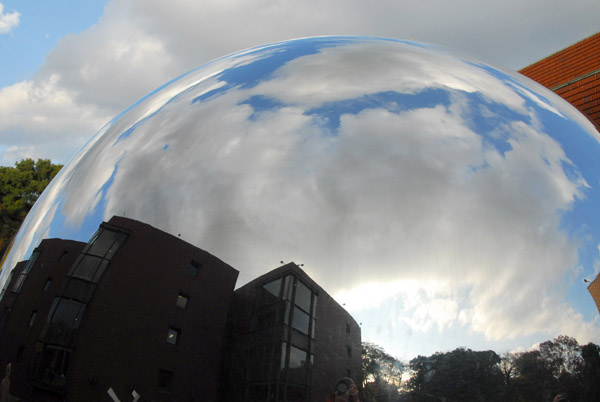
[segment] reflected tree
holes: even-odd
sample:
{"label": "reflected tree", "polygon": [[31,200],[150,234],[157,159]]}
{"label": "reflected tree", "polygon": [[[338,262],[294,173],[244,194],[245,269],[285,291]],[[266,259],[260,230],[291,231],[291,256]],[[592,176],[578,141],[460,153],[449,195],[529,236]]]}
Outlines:
{"label": "reflected tree", "polygon": [[372,343],[362,342],[362,349],[363,387],[363,399],[367,402],[381,402],[396,401],[400,400],[400,396],[399,389],[401,385],[402,377],[404,370],[404,366],[400,361],[389,354],[381,347]]}

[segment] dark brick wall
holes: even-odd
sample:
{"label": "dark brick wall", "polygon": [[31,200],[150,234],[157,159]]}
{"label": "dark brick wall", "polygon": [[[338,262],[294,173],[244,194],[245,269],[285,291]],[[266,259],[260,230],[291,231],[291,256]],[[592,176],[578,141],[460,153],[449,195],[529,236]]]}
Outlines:
{"label": "dark brick wall", "polygon": [[[64,277],[86,243],[56,239],[46,239],[41,242],[37,249],[40,253],[35,263],[32,267],[10,312],[5,308],[9,297],[4,297],[0,303],[0,312],[3,316],[4,325],[0,325],[0,364],[2,369],[9,361],[12,365],[11,386],[11,394],[20,396],[24,401],[45,400],[63,400],[58,396],[41,394],[31,387],[29,381],[33,368],[47,325],[46,319],[55,296],[60,293],[64,284]],[[9,290],[27,262],[20,262],[14,269]],[[31,327],[28,326],[33,310],[37,311],[36,317]],[[47,290],[43,290],[48,278],[53,278]]]}
{"label": "dark brick wall", "polygon": [[[76,349],[70,370],[67,399],[71,401],[90,400],[107,401],[106,391],[110,386],[122,400],[128,400],[134,388],[145,400],[165,401],[178,400],[216,400],[219,362],[227,312],[238,272],[214,256],[177,238],[142,223],[121,218],[113,218],[108,223],[131,230],[131,234],[112,260],[90,304],[76,343]],[[157,387],[159,370],[165,370],[173,373],[171,393],[159,392]],[[166,344],[169,327],[180,329],[177,346]],[[176,306],[177,295],[182,292],[190,296],[185,310]],[[200,268],[197,277],[193,278],[186,273],[191,261],[199,262]]]}
{"label": "dark brick wall", "polygon": [[[11,393],[27,401],[109,401],[107,390],[111,387],[122,401],[132,400],[131,392],[135,389],[143,401],[202,400],[216,400],[219,366],[227,313],[238,273],[235,269],[210,254],[175,237],[143,223],[115,216],[108,224],[130,231],[129,237],[115,254],[88,305],[78,332],[67,376],[65,396],[33,387],[29,380],[36,358],[35,349],[40,350],[49,311],[55,297],[61,294],[67,273],[85,244],[61,240],[44,240],[39,247],[41,252],[26,281],[12,311],[4,314],[4,329],[0,328],[0,363],[13,362],[13,374],[11,378]],[[173,372],[171,392],[158,392],[159,369]],[[166,343],[169,327],[180,329],[177,345],[170,345]],[[175,306],[180,291],[190,296],[185,310]],[[192,260],[200,265],[197,277],[192,278],[186,273]],[[33,309],[37,311],[35,326],[27,327]],[[46,292],[41,292],[49,276],[54,278]],[[15,362],[20,346],[24,348],[20,362]],[[13,276],[13,281],[24,265],[20,262]],[[5,297],[0,304],[0,311],[4,311]]]}
{"label": "dark brick wall", "polygon": [[596,128],[600,130],[600,32],[521,70],[520,73],[551,89],[575,106],[595,124]]}

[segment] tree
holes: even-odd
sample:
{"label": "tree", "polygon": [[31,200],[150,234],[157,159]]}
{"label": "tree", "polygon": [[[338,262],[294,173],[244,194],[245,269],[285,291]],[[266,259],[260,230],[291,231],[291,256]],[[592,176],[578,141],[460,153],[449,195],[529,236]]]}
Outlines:
{"label": "tree", "polygon": [[574,338],[562,335],[552,340],[541,343],[538,349],[525,352],[505,355],[501,364],[505,373],[510,372],[510,377],[504,377],[508,379],[509,392],[513,399],[531,402],[552,400],[555,395],[562,394],[572,401],[581,401],[582,389],[585,391],[583,376],[585,365],[585,360],[582,353],[582,349]]}
{"label": "tree", "polygon": [[365,401],[369,402],[374,401],[382,402],[389,401],[394,401],[399,399],[399,389],[404,369],[403,364],[397,359],[385,352],[383,348],[377,345],[363,341],[362,346],[363,389]]}
{"label": "tree", "polygon": [[35,161],[31,159],[25,159],[16,163],[14,167],[0,167],[0,255],[3,255],[27,214],[42,192],[62,167],[62,165],[53,164],[47,159],[39,159]]}
{"label": "tree", "polygon": [[459,348],[447,353],[437,353],[428,357],[419,356],[409,362],[414,373],[408,383],[408,387],[411,401],[432,401],[436,400],[473,402],[502,400],[503,384],[503,375],[499,368],[500,358],[494,351],[474,351],[463,348]]}

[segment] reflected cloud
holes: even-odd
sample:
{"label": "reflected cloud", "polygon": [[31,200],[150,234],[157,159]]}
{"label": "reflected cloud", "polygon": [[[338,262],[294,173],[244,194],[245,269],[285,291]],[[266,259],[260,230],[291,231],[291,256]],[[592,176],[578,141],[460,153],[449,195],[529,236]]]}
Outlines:
{"label": "reflected cloud", "polygon": [[594,201],[600,168],[588,149],[600,149],[590,125],[582,125],[569,105],[514,73],[488,66],[443,48],[400,41],[353,37],[349,38],[317,38],[278,43],[221,58],[172,81],[136,103],[99,132],[53,182],[28,217],[2,271],[1,283],[17,261],[25,259],[44,236],[86,240],[102,220],[118,215],[140,220],[203,248],[240,270],[239,285],[272,269],[282,259],[304,262],[311,277],[348,304],[349,311],[380,318],[373,336],[401,337],[406,332],[435,334],[459,333],[487,341],[522,339],[537,333],[545,339],[558,333],[581,334],[581,341],[600,334],[600,324],[592,318],[593,305],[573,305],[564,282],[577,266],[582,277],[596,271],[600,229],[585,226],[585,214],[600,212]]}

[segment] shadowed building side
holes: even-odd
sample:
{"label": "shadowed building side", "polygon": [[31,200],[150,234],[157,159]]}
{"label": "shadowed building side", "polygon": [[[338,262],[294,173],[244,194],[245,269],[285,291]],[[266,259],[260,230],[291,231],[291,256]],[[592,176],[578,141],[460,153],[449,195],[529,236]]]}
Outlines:
{"label": "shadowed building side", "polygon": [[[145,400],[215,400],[217,396],[218,368],[227,312],[238,272],[214,256],[175,237],[145,224],[125,218],[113,217],[108,224],[104,223],[88,244],[59,240],[43,241],[29,261],[31,267],[12,310],[6,307],[11,298],[3,297],[0,307],[7,318],[2,336],[11,339],[0,345],[0,362],[14,361],[21,373],[13,372],[11,393],[25,400],[48,401],[106,401],[111,387],[118,399],[129,400],[134,390]],[[19,287],[18,281],[24,268],[16,267],[6,291]],[[61,263],[56,264],[57,256],[69,247],[78,249]],[[29,310],[37,312],[35,324],[28,328]],[[58,281],[44,291],[44,283],[50,275]]]}
{"label": "shadowed building side", "polygon": [[0,304],[0,365],[13,364],[11,394],[23,400],[48,401],[86,401],[129,400],[134,394],[147,401],[200,400],[260,401],[307,401],[325,398],[339,377],[349,376],[361,383],[361,332],[355,320],[299,267],[292,262],[263,275],[234,292],[238,271],[209,253],[144,223],[121,217],[114,217],[107,223],[103,223],[88,243],[56,239],[43,240],[28,261],[18,262],[6,284]]}
{"label": "shadowed building side", "polygon": [[228,337],[222,374],[223,384],[221,399],[225,401],[286,401],[325,400],[338,379],[347,376],[353,377],[358,384],[362,383],[361,358],[361,334],[360,327],[353,318],[301,269],[294,263],[289,263],[258,278],[236,290],[228,322]]}

